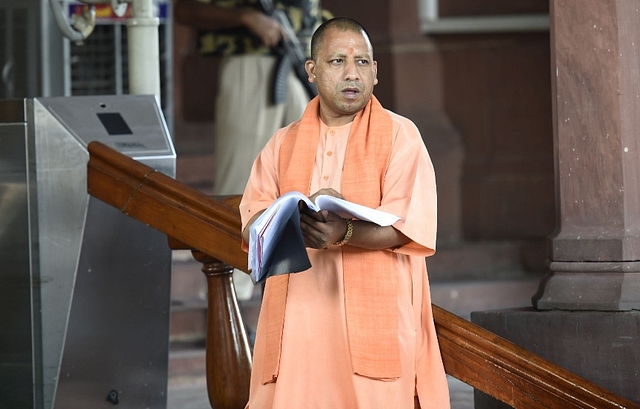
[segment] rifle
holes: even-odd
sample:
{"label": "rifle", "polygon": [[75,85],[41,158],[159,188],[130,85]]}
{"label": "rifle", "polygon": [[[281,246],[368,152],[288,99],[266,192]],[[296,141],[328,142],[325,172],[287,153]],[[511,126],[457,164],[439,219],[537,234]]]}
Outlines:
{"label": "rifle", "polygon": [[283,11],[276,8],[272,0],[260,0],[262,6],[266,14],[278,21],[285,34],[280,43],[279,49],[280,57],[274,78],[273,87],[271,96],[273,104],[278,104],[282,103],[286,100],[288,76],[292,69],[306,90],[310,98],[316,97],[317,93],[316,86],[308,81],[308,75],[305,69],[305,63],[307,59],[305,54],[304,49],[290,23],[289,19]]}

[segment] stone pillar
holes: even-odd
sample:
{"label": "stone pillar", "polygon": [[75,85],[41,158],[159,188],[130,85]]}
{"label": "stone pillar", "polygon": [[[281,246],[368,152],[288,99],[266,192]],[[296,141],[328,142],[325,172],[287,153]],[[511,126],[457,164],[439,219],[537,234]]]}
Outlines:
{"label": "stone pillar", "polygon": [[[554,100],[554,127],[557,216],[556,230],[549,240],[550,270],[533,299],[534,308],[471,313],[473,322],[617,394],[640,403],[640,375],[637,364],[640,360],[640,310],[640,295],[640,142],[640,60],[637,49],[640,45],[640,0],[551,0],[552,95]],[[509,407],[476,391],[475,404],[476,409],[495,409]]]}
{"label": "stone pillar", "polygon": [[567,1],[553,0],[551,4],[552,93],[554,106],[554,134],[555,146],[557,226],[549,241],[550,271],[532,301],[538,309],[587,310],[613,311],[640,309],[640,92],[640,0],[591,0]]}

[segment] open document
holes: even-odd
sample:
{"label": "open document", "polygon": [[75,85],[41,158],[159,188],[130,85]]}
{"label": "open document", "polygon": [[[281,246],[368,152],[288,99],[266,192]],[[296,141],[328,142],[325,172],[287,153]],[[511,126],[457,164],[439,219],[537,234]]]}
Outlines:
{"label": "open document", "polygon": [[336,213],[345,218],[352,218],[372,222],[382,226],[389,226],[399,220],[398,216],[331,196],[325,195],[317,196],[314,203],[301,192],[287,192],[279,198],[257,218],[250,228],[249,249],[248,253],[249,265],[252,280],[255,284],[264,282],[269,276],[303,271],[311,267],[303,237],[300,228],[300,213],[298,205],[299,201],[303,200],[312,211],[328,210]]}

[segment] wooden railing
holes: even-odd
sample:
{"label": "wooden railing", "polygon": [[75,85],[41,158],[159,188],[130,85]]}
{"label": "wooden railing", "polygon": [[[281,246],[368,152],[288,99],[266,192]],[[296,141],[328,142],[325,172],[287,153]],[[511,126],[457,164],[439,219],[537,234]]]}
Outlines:
{"label": "wooden railing", "polygon": [[[248,396],[251,361],[247,338],[235,295],[231,273],[234,266],[247,272],[247,256],[240,248],[240,219],[238,210],[239,196],[212,198],[105,146],[97,141],[89,144],[88,183],[89,194],[119,209],[124,213],[167,234],[172,249],[191,249],[195,258],[202,263],[208,283],[207,378],[210,403],[215,408],[243,409]],[[448,374],[517,409],[545,408],[640,409],[640,405],[618,396],[593,383],[543,359],[484,329],[433,305],[434,317],[444,365]]]}

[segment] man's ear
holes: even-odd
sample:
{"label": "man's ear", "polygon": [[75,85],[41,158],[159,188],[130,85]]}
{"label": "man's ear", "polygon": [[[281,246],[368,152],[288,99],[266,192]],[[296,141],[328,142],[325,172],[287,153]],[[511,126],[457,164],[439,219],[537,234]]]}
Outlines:
{"label": "man's ear", "polygon": [[308,76],[308,81],[311,83],[315,83],[316,81],[315,68],[316,70],[315,62],[312,60],[307,60],[305,63],[305,71],[307,72]]}
{"label": "man's ear", "polygon": [[374,60],[373,62],[374,72],[374,85],[376,85],[378,84],[377,73],[377,61]]}

